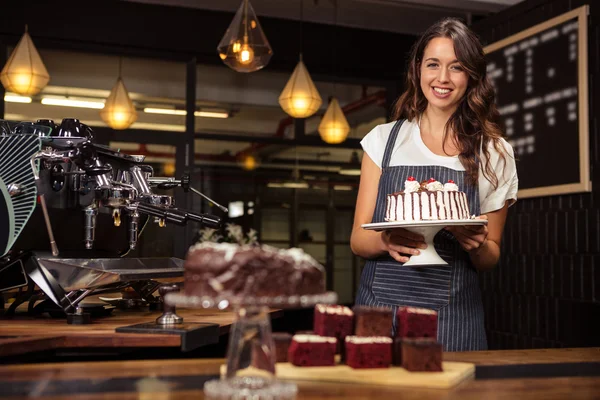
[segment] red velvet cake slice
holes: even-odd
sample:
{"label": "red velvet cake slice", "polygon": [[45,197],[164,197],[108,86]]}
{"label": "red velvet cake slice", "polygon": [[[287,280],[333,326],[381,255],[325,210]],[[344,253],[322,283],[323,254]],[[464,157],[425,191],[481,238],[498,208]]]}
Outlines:
{"label": "red velvet cake slice", "polygon": [[397,324],[396,337],[407,338],[437,338],[437,327],[438,315],[436,311],[424,308],[408,307],[399,307],[397,311]]}
{"label": "red velvet cake slice", "polygon": [[347,336],[345,342],[345,360],[347,365],[353,368],[388,368],[392,360],[392,338],[380,336],[378,337],[369,337]]}
{"label": "red velvet cake slice", "polygon": [[296,366],[333,366],[335,363],[335,358],[337,343],[336,337],[326,337],[315,335],[294,335],[288,351],[288,361]]}
{"label": "red velvet cake slice", "polygon": [[393,310],[388,308],[378,307],[359,306],[354,307],[355,321],[355,336],[383,336],[390,337],[392,334],[392,330]]}
{"label": "red velvet cake slice", "polygon": [[353,330],[354,314],[348,307],[336,305],[325,305],[319,304],[315,306],[313,330],[317,335],[329,337],[335,337],[338,339],[338,343],[343,343],[345,337],[351,335]]}
{"label": "red velvet cake slice", "polygon": [[442,371],[442,345],[433,339],[402,339],[402,367],[411,372],[437,372]]}

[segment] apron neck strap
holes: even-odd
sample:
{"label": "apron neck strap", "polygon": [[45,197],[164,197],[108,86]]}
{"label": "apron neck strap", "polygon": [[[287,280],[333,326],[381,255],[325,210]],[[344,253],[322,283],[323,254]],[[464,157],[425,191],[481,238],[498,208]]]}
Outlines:
{"label": "apron neck strap", "polygon": [[387,142],[382,162],[382,169],[387,168],[389,165],[394,145],[400,129],[403,124],[407,119],[400,119],[394,124]]}

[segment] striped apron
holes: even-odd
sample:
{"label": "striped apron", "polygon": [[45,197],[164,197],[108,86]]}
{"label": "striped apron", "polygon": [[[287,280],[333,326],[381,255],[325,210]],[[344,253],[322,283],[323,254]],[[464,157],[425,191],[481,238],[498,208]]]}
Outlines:
{"label": "striped apron", "polygon": [[[444,266],[405,267],[387,254],[376,259],[368,260],[363,271],[356,301],[357,305],[384,307],[390,307],[396,310],[398,306],[412,306],[438,310],[438,327],[437,338],[446,351],[487,350],[487,343],[484,325],[484,314],[477,272],[470,260],[468,253],[461,248],[459,243],[449,231],[441,230],[433,239],[438,254],[450,265]],[[419,182],[433,177],[441,182],[454,181],[460,188],[464,188],[469,204],[471,215],[480,215],[480,209],[478,187],[465,184],[465,172],[434,165],[426,166],[389,166],[392,151],[399,131],[404,120],[399,120],[393,127],[387,142],[382,164],[382,172],[379,184],[377,200],[372,222],[384,222],[387,194],[399,191],[409,176],[413,176]],[[394,331],[396,326],[394,311]]]}

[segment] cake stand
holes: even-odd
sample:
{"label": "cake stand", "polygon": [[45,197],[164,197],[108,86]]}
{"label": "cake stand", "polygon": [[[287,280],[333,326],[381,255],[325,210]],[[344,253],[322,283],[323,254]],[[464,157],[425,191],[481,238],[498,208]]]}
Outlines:
{"label": "cake stand", "polygon": [[205,383],[204,390],[205,397],[212,400],[247,399],[257,400],[296,399],[297,387],[294,383],[278,381],[275,376],[275,351],[269,314],[269,308],[285,309],[313,307],[317,304],[337,304],[337,294],[333,292],[326,292],[321,294],[292,296],[262,297],[218,297],[190,296],[179,293],[168,293],[165,297],[166,303],[185,308],[216,308],[221,310],[230,309],[234,310],[236,317],[231,328],[227,352],[226,372],[221,380],[212,380]]}
{"label": "cake stand", "polygon": [[411,255],[410,260],[403,264],[405,266],[416,266],[449,265],[439,255],[436,250],[433,241],[435,236],[442,228],[450,226],[477,226],[486,225],[488,221],[484,219],[464,219],[462,220],[438,220],[416,221],[402,221],[386,222],[363,224],[361,227],[368,230],[382,231],[403,228],[411,232],[417,233],[422,235],[427,246],[427,249],[420,249],[420,255]]}

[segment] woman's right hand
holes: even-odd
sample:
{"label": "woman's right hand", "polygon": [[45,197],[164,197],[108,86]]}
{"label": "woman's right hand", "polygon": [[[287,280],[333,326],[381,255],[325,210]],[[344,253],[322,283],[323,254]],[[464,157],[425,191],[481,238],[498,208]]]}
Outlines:
{"label": "woman's right hand", "polygon": [[422,235],[414,233],[402,228],[397,228],[390,230],[382,231],[382,240],[386,249],[392,258],[399,262],[405,263],[405,262],[409,261],[411,255],[417,255],[420,253],[418,249],[425,249],[427,246]]}

